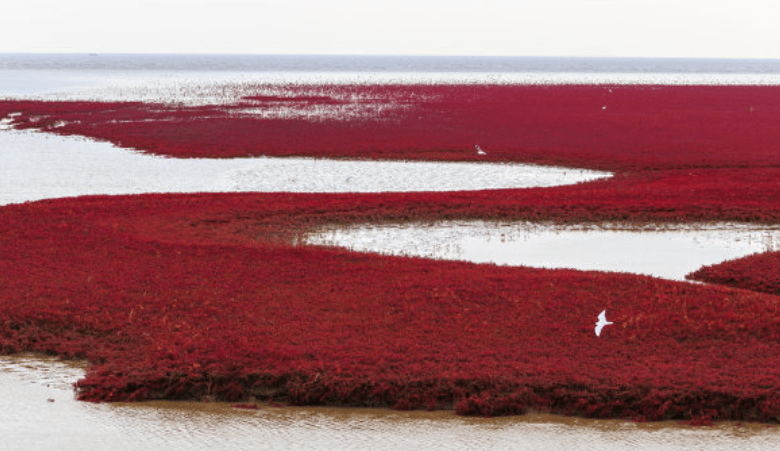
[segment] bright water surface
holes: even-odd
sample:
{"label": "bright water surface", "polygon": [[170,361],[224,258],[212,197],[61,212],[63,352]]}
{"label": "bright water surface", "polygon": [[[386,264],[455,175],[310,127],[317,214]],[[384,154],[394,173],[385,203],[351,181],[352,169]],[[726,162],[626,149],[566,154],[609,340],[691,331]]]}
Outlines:
{"label": "bright water surface", "polygon": [[193,103],[225,101],[225,96],[238,96],[242,86],[261,84],[274,85],[296,83],[505,83],[559,84],[568,83],[719,84],[780,84],[780,60],[698,59],[614,58],[474,57],[352,56],[172,55],[79,54],[53,55],[0,54],[0,98],[34,98],[171,101]]}
{"label": "bright water surface", "polygon": [[440,162],[408,162],[335,160],[300,158],[179,159],[154,156],[116,147],[109,143],[30,131],[3,129],[3,119],[0,121],[0,205],[35,200],[93,194],[130,194],[160,192],[380,192],[473,190],[565,185],[612,176],[605,172],[517,164]]}
{"label": "bright water surface", "polygon": [[[9,450],[264,449],[621,449],[776,449],[780,433],[766,427],[725,425],[712,428],[681,428],[672,424],[652,425],[533,416],[486,419],[459,418],[448,412],[395,412],[370,410],[282,408],[246,411],[219,404],[158,403],[138,405],[81,403],[74,401],[71,384],[83,375],[83,370],[39,357],[0,358],[0,448]],[[143,100],[189,103],[219,103],[238,98],[246,85],[265,84],[270,91],[285,83],[451,83],[573,83],[780,84],[780,62],[753,60],[659,60],[637,59],[336,57],[157,55],[0,55],[0,98]],[[542,184],[570,183],[608,175],[566,170],[476,164],[435,167],[436,177],[428,180],[432,167],[409,165],[381,166],[377,163],[315,161],[308,159],[250,159],[229,161],[156,159],[101,143],[0,129],[0,205],[38,199],[89,194],[212,191],[265,191],[274,189],[262,179],[274,176],[272,186],[290,191],[354,191],[475,189]],[[601,258],[613,259],[611,270],[650,271],[630,265],[663,248],[684,248],[683,254],[707,254],[706,263],[776,247],[777,231],[726,224],[710,226],[712,230],[624,231],[569,230],[541,225],[469,223],[386,230],[369,227],[347,231],[328,231],[320,239],[339,237],[333,244],[384,252],[417,252],[425,256],[547,266],[552,258],[574,267],[574,261],[590,260],[582,269],[603,269]],[[650,266],[660,267],[683,257],[679,254],[666,254]],[[510,254],[535,255],[536,263],[506,260]],[[708,254],[720,248],[737,249],[726,256]],[[605,250],[614,242],[617,232],[629,240]],[[659,277],[679,278],[687,268]],[[666,245],[651,240],[672,238]],[[698,261],[685,263],[695,269]]]}
{"label": "bright water surface", "polygon": [[673,280],[684,281],[686,275],[704,266],[756,253],[780,250],[780,226],[726,223],[704,224],[698,226],[665,224],[661,227],[628,227],[622,224],[580,225],[563,225],[522,222],[444,221],[431,224],[419,223],[388,225],[358,225],[348,228],[324,229],[308,234],[303,240],[306,244],[344,247],[356,251],[506,265],[635,273]]}

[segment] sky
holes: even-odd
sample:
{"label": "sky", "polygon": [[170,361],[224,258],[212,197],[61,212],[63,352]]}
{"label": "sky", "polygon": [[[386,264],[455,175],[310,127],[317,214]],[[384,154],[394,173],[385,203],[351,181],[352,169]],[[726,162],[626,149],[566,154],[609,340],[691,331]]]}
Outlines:
{"label": "sky", "polygon": [[780,0],[333,0],[13,0],[0,7],[0,53],[185,53],[447,55],[638,57],[780,58]]}

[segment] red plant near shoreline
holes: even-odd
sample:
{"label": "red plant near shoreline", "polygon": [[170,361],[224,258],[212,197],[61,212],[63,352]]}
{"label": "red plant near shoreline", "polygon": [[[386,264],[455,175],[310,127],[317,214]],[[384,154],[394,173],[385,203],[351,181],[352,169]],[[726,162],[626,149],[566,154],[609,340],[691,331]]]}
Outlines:
{"label": "red plant near shoreline", "polygon": [[780,252],[768,252],[753,255],[704,267],[687,276],[692,280],[738,288],[742,288],[758,292],[780,295]]}
{"label": "red plant near shoreline", "polygon": [[[1,212],[3,256],[3,350],[34,350],[87,358],[95,363],[78,388],[84,400],[190,399],[205,396],[234,401],[271,397],[295,404],[393,406],[400,409],[454,407],[461,413],[492,415],[522,412],[525,408],[595,417],[645,417],[649,420],[698,418],[715,410],[713,418],[775,421],[778,411],[770,385],[777,365],[780,307],[776,297],[722,288],[690,285],[630,275],[562,270],[555,271],[355,254],[338,250],[297,247],[248,239],[239,233],[233,246],[209,241],[194,218],[213,219],[218,212],[251,212],[261,202],[270,209],[318,209],[323,196],[229,195],[159,195],[71,199],[4,207]],[[597,314],[606,307],[614,324],[596,337],[592,330]],[[164,233],[171,218],[181,218],[198,232],[191,236],[180,223],[176,240]],[[212,222],[217,240],[227,240],[224,223]]]}
{"label": "red plant near shoreline", "polygon": [[[252,154],[470,160],[477,141],[494,161],[532,161],[617,170],[613,179],[557,188],[442,193],[318,194],[174,194],[64,199],[0,207],[0,351],[38,351],[89,358],[93,365],[78,386],[80,399],[93,401],[215,398],[237,402],[271,398],[295,404],[387,406],[399,409],[454,408],[458,413],[489,416],[521,413],[527,409],[603,418],[780,421],[777,382],[780,378],[780,297],[725,287],[686,284],[624,274],[505,267],[351,253],[344,250],[293,246],[296,234],[324,224],[469,218],[569,221],[686,222],[723,220],[780,223],[780,168],[775,145],[779,87],[577,87],[425,86],[421,87],[337,87],[360,99],[405,99],[404,107],[370,120],[265,120],[235,113],[246,104],[186,108],[134,103],[0,102],[0,115],[14,113],[15,126],[89,136],[166,155],[231,157]],[[592,330],[598,313],[606,308],[613,323],[597,338]],[[773,267],[767,263],[762,277],[769,278]],[[270,101],[249,96],[241,102]]]}
{"label": "red plant near shoreline", "polygon": [[[776,128],[780,90],[773,86],[713,86],[579,85],[568,86],[524,85],[392,85],[388,86],[331,86],[327,90],[308,86],[288,86],[283,93],[256,96],[248,85],[245,98],[222,105],[191,106],[139,103],[0,101],[0,115],[21,112],[14,120],[18,128],[39,128],[56,133],[82,135],[157,154],[179,157],[308,156],[335,158],[350,158],[476,161],[475,144],[491,151],[479,161],[518,161],[620,171],[730,167],[775,167],[780,132]],[[266,119],[262,113],[284,113],[279,107],[298,103],[304,117],[276,115]],[[338,109],[346,105],[357,111],[370,106],[367,114],[350,114]],[[325,106],[320,115],[311,107]]]}

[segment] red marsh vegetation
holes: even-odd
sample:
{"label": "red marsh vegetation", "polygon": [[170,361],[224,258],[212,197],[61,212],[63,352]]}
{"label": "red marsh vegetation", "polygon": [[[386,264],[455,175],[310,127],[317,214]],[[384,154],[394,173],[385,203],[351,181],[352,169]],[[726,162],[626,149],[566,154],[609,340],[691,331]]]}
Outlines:
{"label": "red marsh vegetation", "polygon": [[[448,193],[360,194],[190,194],[84,197],[0,207],[0,345],[4,352],[33,351],[88,358],[93,364],[78,388],[80,398],[92,401],[213,398],[245,403],[270,399],[296,404],[387,406],[399,409],[454,408],[461,414],[494,415],[521,413],[527,409],[603,418],[780,421],[780,298],[772,291],[680,283],[633,275],[567,270],[547,270],[373,255],[293,244],[296,234],[324,224],[464,218],[649,222],[751,221],[780,223],[779,87],[601,86],[334,86],[288,88],[284,95],[253,94],[226,105],[195,106],[131,103],[0,101],[0,116],[13,113],[16,126],[91,137],[163,155],[228,157],[260,155],[437,160],[525,161],[612,170],[615,178],[565,187]],[[312,114],[290,118],[256,113],[287,103]],[[593,330],[598,313],[606,308],[610,324],[597,338]],[[475,143],[489,154],[476,156]],[[777,272],[769,263],[762,274]]]}
{"label": "red marsh vegetation", "polygon": [[689,275],[691,279],[713,284],[718,284],[733,287],[737,287],[759,292],[780,295],[780,252],[767,252],[749,256],[704,267]]}
{"label": "red marsh vegetation", "polygon": [[156,154],[178,157],[239,157],[255,155],[347,158],[475,161],[475,143],[489,151],[483,160],[529,162],[611,170],[632,170],[775,166],[780,132],[777,127],[779,91],[773,86],[586,86],[398,85],[394,86],[290,86],[272,94],[253,94],[250,86],[245,97],[222,105],[190,106],[162,104],[78,102],[0,102],[0,115],[21,111],[14,121],[17,128],[38,128],[56,133],[83,135]]}

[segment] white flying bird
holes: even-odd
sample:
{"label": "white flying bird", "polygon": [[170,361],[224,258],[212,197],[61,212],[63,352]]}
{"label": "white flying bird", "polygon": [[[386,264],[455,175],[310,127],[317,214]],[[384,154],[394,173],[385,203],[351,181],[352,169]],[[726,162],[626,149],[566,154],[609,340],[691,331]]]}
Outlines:
{"label": "white flying bird", "polygon": [[606,316],[606,310],[603,310],[598,316],[598,322],[595,323],[595,332],[597,336],[600,336],[601,331],[604,326],[613,324],[613,322],[611,322],[607,321]]}
{"label": "white flying bird", "polygon": [[482,150],[479,145],[475,145],[476,150],[478,155],[487,155],[487,153]]}

